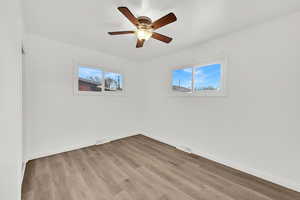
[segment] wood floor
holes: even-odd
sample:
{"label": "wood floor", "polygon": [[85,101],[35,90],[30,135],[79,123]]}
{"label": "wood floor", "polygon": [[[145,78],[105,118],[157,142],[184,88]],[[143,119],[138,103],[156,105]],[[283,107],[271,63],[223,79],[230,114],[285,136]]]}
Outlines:
{"label": "wood floor", "polygon": [[137,135],[102,145],[94,146],[43,158],[31,161],[27,164],[22,191],[22,200],[300,200],[300,194],[296,192],[233,169],[211,161],[201,157],[185,153],[170,146],[141,135]]}

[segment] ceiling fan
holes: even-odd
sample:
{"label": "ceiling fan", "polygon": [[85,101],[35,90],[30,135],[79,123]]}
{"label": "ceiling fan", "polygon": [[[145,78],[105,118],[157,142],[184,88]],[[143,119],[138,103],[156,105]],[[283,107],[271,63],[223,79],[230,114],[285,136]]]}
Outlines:
{"label": "ceiling fan", "polygon": [[151,37],[158,40],[166,43],[170,43],[173,39],[169,37],[155,32],[154,31],[162,27],[171,23],[175,22],[177,19],[174,13],[170,13],[163,17],[153,22],[152,21],[149,17],[143,16],[136,18],[127,7],[118,7],[118,9],[134,26],[138,29],[134,31],[124,31],[112,32],[108,32],[108,34],[113,35],[134,34],[137,36],[137,41],[136,48],[140,48],[143,47],[145,41],[151,38]]}

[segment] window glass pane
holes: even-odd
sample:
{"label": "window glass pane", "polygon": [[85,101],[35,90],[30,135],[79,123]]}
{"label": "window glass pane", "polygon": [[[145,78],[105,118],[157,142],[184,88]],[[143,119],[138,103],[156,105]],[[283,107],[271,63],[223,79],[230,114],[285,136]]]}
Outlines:
{"label": "window glass pane", "polygon": [[212,64],[214,65],[210,65],[198,67],[195,68],[195,91],[199,91],[216,90],[220,90],[221,86],[221,64]]}
{"label": "window glass pane", "polygon": [[191,92],[192,90],[192,68],[185,68],[187,69],[183,69],[173,70],[172,77],[172,87],[173,91],[184,92]]}
{"label": "window glass pane", "polygon": [[110,72],[106,72],[105,75],[104,80],[105,78],[105,91],[122,91],[123,89],[122,83],[123,81],[122,75],[121,75],[117,73]]}
{"label": "window glass pane", "polygon": [[103,71],[99,69],[86,67],[80,66],[78,75],[79,73],[78,82],[79,80],[78,89],[80,91],[84,91],[101,92],[102,90],[103,79],[102,81],[103,74]]}

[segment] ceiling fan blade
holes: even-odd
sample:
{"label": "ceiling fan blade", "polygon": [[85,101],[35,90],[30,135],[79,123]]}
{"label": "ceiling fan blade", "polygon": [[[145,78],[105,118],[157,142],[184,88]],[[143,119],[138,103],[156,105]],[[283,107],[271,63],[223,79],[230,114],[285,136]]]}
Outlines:
{"label": "ceiling fan blade", "polygon": [[152,37],[153,38],[166,43],[170,43],[172,40],[173,39],[169,37],[158,33],[153,32]]}
{"label": "ceiling fan blade", "polygon": [[130,22],[136,26],[138,25],[138,21],[137,19],[131,12],[127,7],[118,7],[118,9]]}
{"label": "ceiling fan blade", "polygon": [[145,40],[140,40],[138,39],[137,41],[136,48],[140,48],[143,47]]}
{"label": "ceiling fan blade", "polygon": [[116,32],[108,32],[108,34],[113,35],[118,35],[129,34],[133,34],[136,32],[134,31],[118,31]]}
{"label": "ceiling fan blade", "polygon": [[154,30],[158,29],[159,28],[169,24],[176,21],[177,19],[177,18],[174,13],[170,13],[165,16],[159,19],[152,23],[152,26]]}

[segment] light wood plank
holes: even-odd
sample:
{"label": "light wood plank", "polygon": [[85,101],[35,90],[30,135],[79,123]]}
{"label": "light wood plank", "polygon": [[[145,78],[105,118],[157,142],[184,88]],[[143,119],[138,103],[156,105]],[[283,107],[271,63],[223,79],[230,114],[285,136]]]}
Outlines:
{"label": "light wood plank", "polygon": [[231,168],[196,155],[186,153],[171,146],[142,135],[137,135],[101,145],[94,146],[34,160],[30,161],[27,165],[22,188],[22,200],[139,200],[253,200],[300,200],[300,196],[299,192],[294,191]]}

